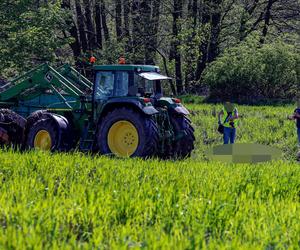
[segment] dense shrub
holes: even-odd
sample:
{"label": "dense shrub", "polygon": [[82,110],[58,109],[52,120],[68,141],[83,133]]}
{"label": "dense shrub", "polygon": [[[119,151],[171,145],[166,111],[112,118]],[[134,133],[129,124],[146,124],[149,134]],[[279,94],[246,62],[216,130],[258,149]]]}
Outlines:
{"label": "dense shrub", "polygon": [[260,46],[258,43],[252,40],[244,43],[236,47],[226,51],[214,62],[209,65],[204,75],[203,81],[210,87],[210,98],[216,98],[229,97],[240,100],[242,99],[267,98],[292,98],[297,94],[300,81],[300,58],[299,54],[294,46],[278,41]]}

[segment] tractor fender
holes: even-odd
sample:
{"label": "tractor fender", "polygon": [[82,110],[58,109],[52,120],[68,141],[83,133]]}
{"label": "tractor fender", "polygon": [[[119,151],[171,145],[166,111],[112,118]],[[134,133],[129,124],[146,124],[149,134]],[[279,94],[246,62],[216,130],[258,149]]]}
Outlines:
{"label": "tractor fender", "polygon": [[47,116],[55,121],[58,131],[58,141],[60,144],[62,149],[68,149],[71,143],[73,136],[71,132],[71,127],[67,119],[63,116],[56,114],[51,113],[47,113]]}
{"label": "tractor fender", "polygon": [[71,144],[71,143],[73,136],[70,124],[66,118],[62,116],[57,114],[51,113],[45,110],[40,110],[33,113],[28,117],[27,122],[27,133],[28,133],[30,126],[34,124],[37,121],[41,119],[52,119],[55,123],[57,127],[58,133],[58,141],[64,149],[68,149]]}
{"label": "tractor fender", "polygon": [[185,115],[185,116],[190,114],[190,113],[184,106],[180,105],[181,106],[169,107],[169,111],[170,109],[171,113],[175,113],[183,115]]}
{"label": "tractor fender", "polygon": [[50,118],[54,120],[58,126],[58,127],[62,129],[66,129],[69,125],[69,124],[68,120],[64,117],[60,115],[49,112],[46,110],[40,110],[33,112],[27,119],[27,127],[28,127],[32,125],[37,121],[40,119],[45,119]]}
{"label": "tractor fender", "polygon": [[125,99],[119,98],[115,100],[113,99],[108,101],[106,105],[103,107],[101,117],[103,113],[104,114],[105,114],[110,110],[115,109],[113,108],[126,107],[124,106],[130,107],[135,110],[140,111],[145,114],[148,115],[153,115],[159,113],[159,112],[155,107],[151,105],[147,106],[144,106],[139,100],[135,99]]}
{"label": "tractor fender", "polygon": [[145,106],[145,108],[144,106],[142,110],[145,114],[150,115],[151,115],[159,113],[159,111],[152,106]]}
{"label": "tractor fender", "polygon": [[64,117],[60,115],[50,113],[49,115],[56,121],[56,123],[58,126],[60,130],[67,130],[69,128],[69,124],[68,120]]}
{"label": "tractor fender", "polygon": [[165,97],[163,97],[158,100],[158,105],[161,107],[166,107],[168,109],[169,113],[185,115],[185,116],[190,114],[188,110],[180,103],[176,103],[173,98]]}

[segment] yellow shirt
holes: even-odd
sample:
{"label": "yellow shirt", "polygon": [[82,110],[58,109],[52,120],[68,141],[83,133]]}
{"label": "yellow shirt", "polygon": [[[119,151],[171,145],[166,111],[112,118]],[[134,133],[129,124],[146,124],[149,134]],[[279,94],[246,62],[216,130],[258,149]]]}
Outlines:
{"label": "yellow shirt", "polygon": [[237,115],[238,115],[238,111],[236,107],[235,107],[231,113],[226,111],[224,107],[223,110],[224,118],[223,125],[224,127],[235,128],[236,128],[236,127],[238,123],[239,122],[235,119],[231,120],[231,118]]}

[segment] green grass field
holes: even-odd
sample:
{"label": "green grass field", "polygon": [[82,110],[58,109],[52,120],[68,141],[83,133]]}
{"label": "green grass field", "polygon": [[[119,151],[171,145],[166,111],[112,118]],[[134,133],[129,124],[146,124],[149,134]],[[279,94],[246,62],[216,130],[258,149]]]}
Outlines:
{"label": "green grass field", "polygon": [[205,152],[208,147],[222,143],[222,139],[216,131],[217,124],[215,113],[222,107],[206,104],[191,104],[187,107],[193,111],[191,116],[196,130],[196,149],[190,159],[182,161],[168,161],[132,159],[112,159],[104,157],[93,157],[80,154],[50,154],[41,152],[15,153],[9,151],[0,153],[0,249],[78,249],[192,249],[197,248],[220,249],[300,249],[300,165],[294,160],[297,147],[295,126],[293,122],[286,120],[286,115],[294,110],[293,106],[277,107],[260,107],[238,106],[241,117],[237,140],[241,142],[251,142],[276,146],[285,152],[280,161],[254,165],[250,164],[225,164],[207,161]]}

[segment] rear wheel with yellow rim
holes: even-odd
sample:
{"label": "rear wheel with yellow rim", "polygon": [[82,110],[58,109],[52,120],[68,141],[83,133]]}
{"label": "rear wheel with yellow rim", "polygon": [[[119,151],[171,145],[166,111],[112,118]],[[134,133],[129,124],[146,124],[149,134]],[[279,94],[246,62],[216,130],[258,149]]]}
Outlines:
{"label": "rear wheel with yellow rim", "polygon": [[130,122],[125,120],[120,120],[112,125],[108,133],[108,145],[113,154],[123,157],[130,156],[136,151],[137,147],[138,149],[139,137],[138,132],[134,125]]}
{"label": "rear wheel with yellow rim", "polygon": [[155,155],[158,147],[158,128],[150,116],[146,116],[129,108],[118,108],[108,113],[105,117],[104,117],[99,125],[97,135],[97,146],[101,154],[110,154],[122,157],[150,157]]}
{"label": "rear wheel with yellow rim", "polygon": [[173,144],[168,153],[171,158],[183,159],[190,156],[194,148],[194,144],[195,138],[194,133],[194,129],[192,125],[190,120],[186,117],[181,115],[172,114],[174,115],[170,115],[170,119],[173,130],[175,134],[175,141],[173,141]]}

